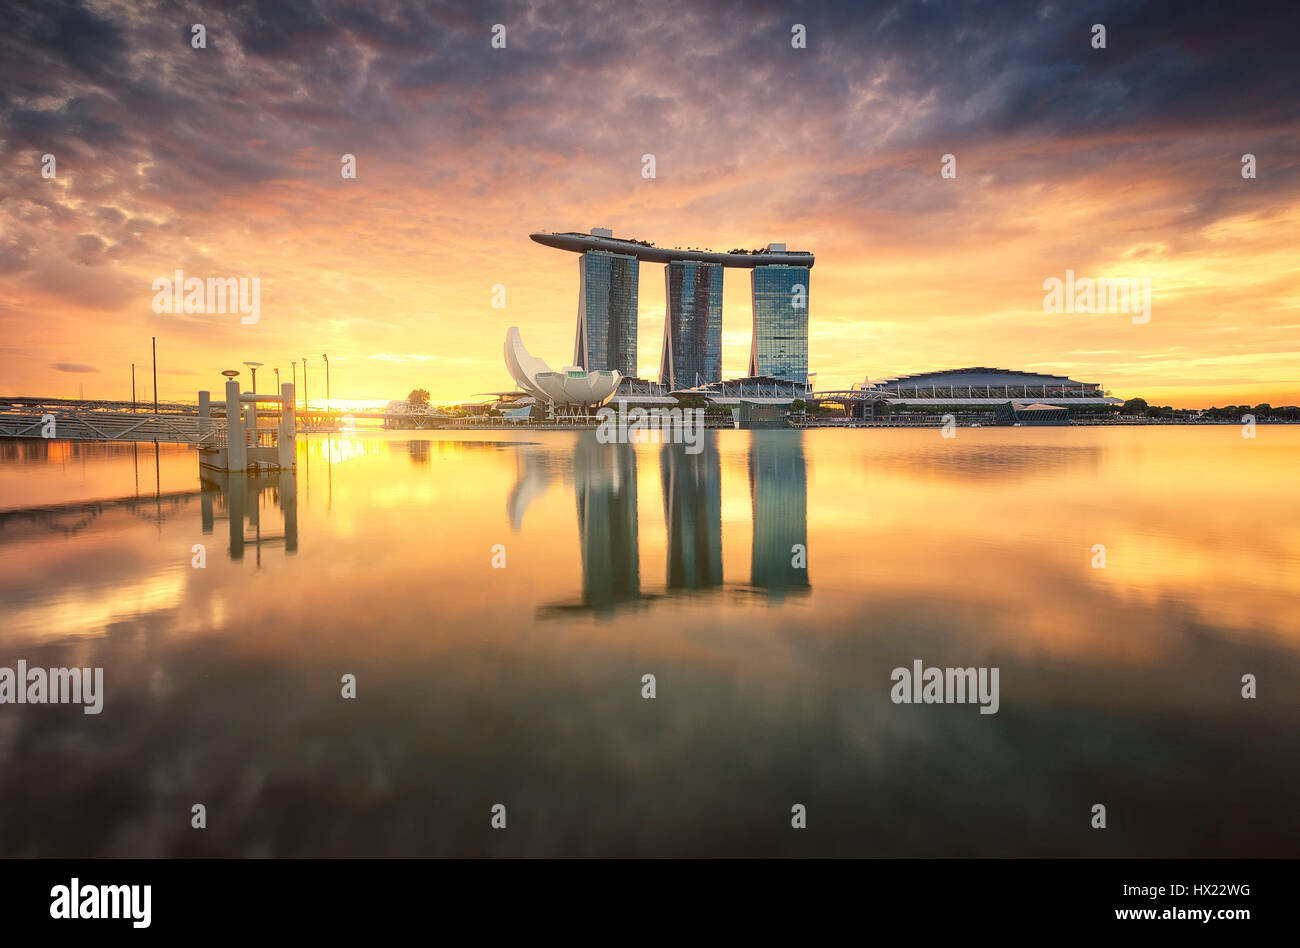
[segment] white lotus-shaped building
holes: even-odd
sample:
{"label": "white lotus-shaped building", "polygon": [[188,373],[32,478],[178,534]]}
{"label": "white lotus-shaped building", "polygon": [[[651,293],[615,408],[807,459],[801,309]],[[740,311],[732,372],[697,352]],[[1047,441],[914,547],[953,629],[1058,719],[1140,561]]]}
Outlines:
{"label": "white lotus-shaped building", "polygon": [[521,388],[541,401],[561,405],[576,405],[591,407],[602,405],[614,395],[622,376],[618,371],[608,370],[589,372],[577,366],[569,366],[557,372],[550,369],[544,361],[529,354],[523,345],[518,327],[509,327],[504,347],[504,356],[507,367],[514,380]]}

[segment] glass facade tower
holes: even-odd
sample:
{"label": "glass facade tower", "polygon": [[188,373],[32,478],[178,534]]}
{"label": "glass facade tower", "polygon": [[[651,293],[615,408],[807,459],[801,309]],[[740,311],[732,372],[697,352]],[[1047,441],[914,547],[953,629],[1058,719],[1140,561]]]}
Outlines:
{"label": "glass facade tower", "polygon": [[667,307],[661,365],[660,381],[669,391],[691,387],[721,380],[722,316],[723,269],[720,264],[691,261],[672,261],[665,266],[665,288]]}
{"label": "glass facade tower", "polygon": [[749,372],[750,376],[767,376],[805,383],[808,376],[808,344],[810,268],[781,265],[760,265],[751,270],[753,331]]}
{"label": "glass facade tower", "polygon": [[634,256],[594,250],[582,253],[579,258],[580,288],[574,364],[588,371],[617,370],[627,377],[637,375],[637,320],[639,261]]}

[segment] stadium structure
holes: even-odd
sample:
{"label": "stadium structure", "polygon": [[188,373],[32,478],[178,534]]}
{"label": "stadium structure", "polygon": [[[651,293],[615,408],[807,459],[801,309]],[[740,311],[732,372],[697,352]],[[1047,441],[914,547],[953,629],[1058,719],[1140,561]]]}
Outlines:
{"label": "stadium structure", "polygon": [[[817,392],[811,398],[819,404],[841,405],[849,416],[863,418],[882,418],[899,411],[942,412],[975,412],[1000,423],[1025,423],[1016,413],[1024,413],[1026,417],[1045,419],[1050,417],[1054,423],[1064,423],[1074,414],[1109,411],[1122,404],[1122,400],[1104,391],[1100,383],[1077,381],[1065,376],[988,367],[972,367],[911,374],[854,384],[851,389]],[[1064,414],[1057,412],[1043,414],[1043,408],[1064,409]],[[1011,405],[1011,416],[997,410]]]}

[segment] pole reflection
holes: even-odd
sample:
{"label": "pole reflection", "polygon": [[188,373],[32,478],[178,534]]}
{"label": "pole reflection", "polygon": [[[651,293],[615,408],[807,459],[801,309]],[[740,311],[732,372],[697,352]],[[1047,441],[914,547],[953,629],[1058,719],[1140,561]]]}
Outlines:
{"label": "pole reflection", "polygon": [[[204,469],[200,477],[202,533],[212,536],[217,519],[227,520],[229,540],[228,554],[233,561],[243,560],[246,545],[252,544],[259,566],[262,547],[282,544],[287,555],[298,551],[298,520],[296,475],[291,470],[259,475],[220,472]],[[282,534],[262,535],[260,510],[266,493],[267,502],[280,510],[283,528]],[[246,525],[254,531],[251,538],[246,538]]]}

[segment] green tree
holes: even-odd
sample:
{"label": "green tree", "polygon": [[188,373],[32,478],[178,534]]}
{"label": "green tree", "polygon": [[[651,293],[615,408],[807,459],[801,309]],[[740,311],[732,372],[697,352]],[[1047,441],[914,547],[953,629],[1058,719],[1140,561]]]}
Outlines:
{"label": "green tree", "polygon": [[1120,410],[1121,414],[1130,415],[1145,415],[1149,406],[1145,399],[1139,398],[1131,398],[1123,403]]}
{"label": "green tree", "polygon": [[430,394],[427,390],[421,389],[415,389],[407,397],[407,403],[413,407],[428,407],[430,398]]}

